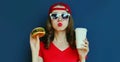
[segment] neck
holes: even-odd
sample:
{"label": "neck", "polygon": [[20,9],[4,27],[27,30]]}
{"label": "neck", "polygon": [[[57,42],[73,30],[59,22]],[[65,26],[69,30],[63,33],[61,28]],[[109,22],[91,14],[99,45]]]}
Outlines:
{"label": "neck", "polygon": [[54,36],[54,42],[61,42],[59,43],[63,42],[67,42],[66,36],[66,32],[64,31],[55,31]]}

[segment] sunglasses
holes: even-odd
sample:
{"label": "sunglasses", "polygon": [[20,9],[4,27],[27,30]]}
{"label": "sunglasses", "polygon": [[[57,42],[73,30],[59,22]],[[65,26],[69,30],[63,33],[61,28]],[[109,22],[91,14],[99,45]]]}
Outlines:
{"label": "sunglasses", "polygon": [[71,16],[70,15],[69,13],[50,13],[51,20],[52,19],[58,19],[61,15],[62,19],[67,19]]}

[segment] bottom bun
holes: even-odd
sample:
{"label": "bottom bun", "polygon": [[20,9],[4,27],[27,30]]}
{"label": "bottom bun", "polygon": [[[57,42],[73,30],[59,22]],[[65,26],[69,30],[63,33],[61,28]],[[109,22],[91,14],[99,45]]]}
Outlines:
{"label": "bottom bun", "polygon": [[36,36],[43,37],[45,34],[45,32],[36,32],[32,34],[32,37],[34,38],[38,37]]}

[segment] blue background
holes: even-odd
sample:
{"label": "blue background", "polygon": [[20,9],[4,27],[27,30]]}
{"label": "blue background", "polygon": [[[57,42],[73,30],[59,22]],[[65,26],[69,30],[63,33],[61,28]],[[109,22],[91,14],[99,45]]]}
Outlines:
{"label": "blue background", "polygon": [[120,27],[119,29],[120,23],[120,5],[119,3],[120,1],[114,0],[0,0],[0,62],[31,62],[31,52],[29,42],[29,34],[33,28],[37,27],[38,26],[45,26],[45,23],[47,18],[48,12],[48,8],[49,8],[51,4],[61,1],[66,3],[69,4],[72,10],[72,14],[74,19],[75,28],[78,27],[85,27],[88,29],[88,33],[87,37],[89,41],[90,45],[90,51],[88,57],[87,62],[120,62],[119,58],[120,54],[120,50],[119,46],[120,40]]}

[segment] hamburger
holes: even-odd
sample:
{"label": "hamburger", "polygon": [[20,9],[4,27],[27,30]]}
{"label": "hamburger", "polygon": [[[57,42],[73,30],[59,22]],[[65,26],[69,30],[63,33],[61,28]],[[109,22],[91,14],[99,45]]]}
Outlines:
{"label": "hamburger", "polygon": [[31,33],[33,38],[36,38],[37,36],[42,37],[45,35],[45,29],[42,27],[36,27],[38,28],[34,28],[32,31],[32,33]]}

